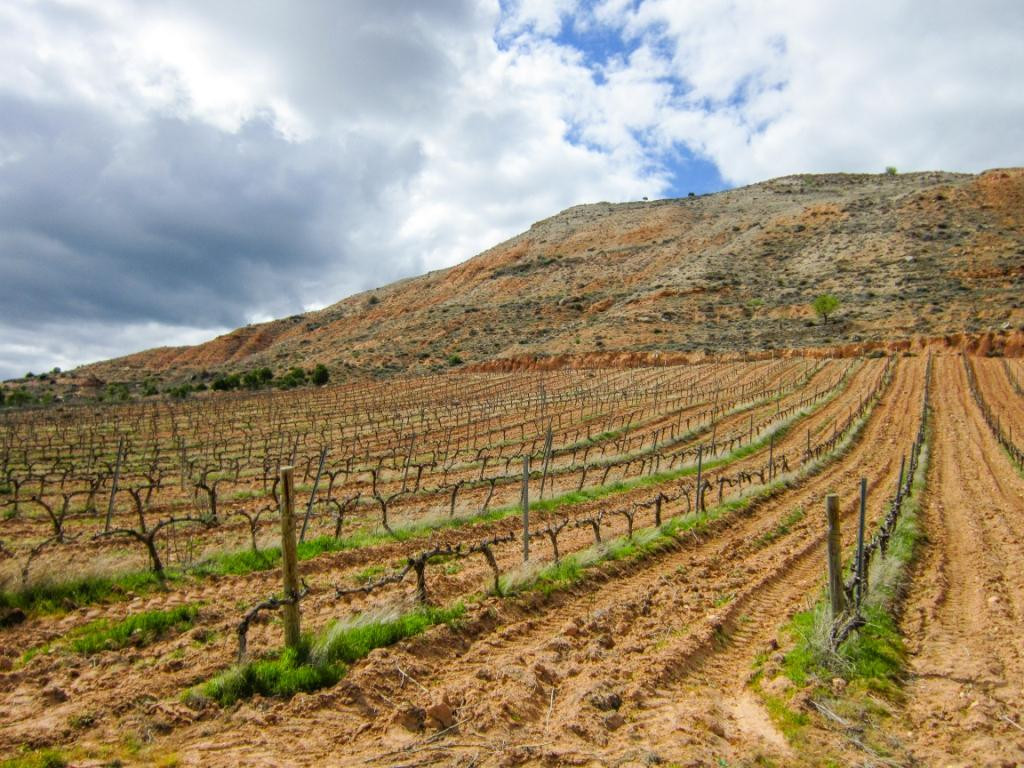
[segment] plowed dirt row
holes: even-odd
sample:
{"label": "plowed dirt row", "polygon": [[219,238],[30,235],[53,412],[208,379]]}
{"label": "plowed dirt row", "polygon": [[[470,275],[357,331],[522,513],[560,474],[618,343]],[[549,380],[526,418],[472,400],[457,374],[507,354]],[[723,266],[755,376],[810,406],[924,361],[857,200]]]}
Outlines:
{"label": "plowed dirt row", "polygon": [[[705,538],[688,539],[673,551],[626,569],[615,578],[524,607],[496,602],[460,633],[441,630],[395,649],[376,651],[333,691],[270,706],[267,711],[249,708],[226,728],[246,745],[246,762],[282,760],[308,765],[328,758],[354,765],[365,759],[376,764],[452,763],[455,754],[511,757],[542,752],[556,760],[585,760],[622,751],[644,725],[664,686],[693,685],[693,671],[676,680],[671,671],[715,650],[715,630],[727,624],[730,601],[754,609],[773,631],[781,615],[761,617],[749,586],[788,583],[782,576],[799,570],[823,537],[819,516],[809,514],[787,534],[766,545],[757,540],[777,527],[799,502],[816,506],[825,492],[838,482],[854,488],[860,473],[895,486],[899,445],[912,440],[924,361],[903,361],[893,383],[862,438],[845,459],[792,492],[763,503],[754,514],[714,526]],[[459,735],[433,749],[417,750],[415,762],[403,751],[389,758],[387,753],[421,737],[406,730],[424,715],[420,708],[447,699],[461,722]],[[186,760],[211,765],[231,765],[243,753],[225,745],[226,734],[213,722],[176,731],[173,740]],[[820,576],[773,601],[773,610],[797,608]],[[319,736],[313,743],[292,725],[299,715],[315,717]],[[658,748],[668,751],[691,748],[668,742]],[[742,680],[728,660],[729,680]],[[618,713],[636,720],[627,726],[615,718]],[[489,747],[458,747],[461,742],[486,743]],[[709,745],[712,731],[704,730],[703,749]],[[883,502],[879,497],[871,507],[876,516]],[[754,647],[743,660],[748,670]]]}
{"label": "plowed dirt row", "polygon": [[1024,445],[1024,398],[1016,393],[1000,360],[980,358],[973,360],[979,387],[985,401],[1000,420],[1003,428],[1017,446]]}
{"label": "plowed dirt row", "polygon": [[906,744],[909,755],[924,765],[1016,765],[1024,763],[1024,733],[1019,728],[1019,714],[1024,706],[1024,642],[1020,631],[1024,612],[1024,542],[1022,522],[1024,483],[992,436],[970,394],[960,358],[937,358],[934,394],[934,447],[925,514],[929,543],[915,577],[903,624],[912,654],[906,713],[893,736]]}

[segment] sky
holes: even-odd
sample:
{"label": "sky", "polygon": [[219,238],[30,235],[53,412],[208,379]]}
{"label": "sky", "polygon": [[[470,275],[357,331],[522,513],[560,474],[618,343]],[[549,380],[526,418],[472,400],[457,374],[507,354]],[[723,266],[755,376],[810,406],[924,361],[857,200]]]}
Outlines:
{"label": "sky", "polygon": [[0,4],[0,379],[79,364],[157,346],[197,343],[239,326],[322,307],[362,290],[458,263],[571,205],[712,192],[791,173],[944,170],[969,172],[1024,164],[1024,4],[1018,0],[833,2],[825,0],[430,0],[3,0]]}

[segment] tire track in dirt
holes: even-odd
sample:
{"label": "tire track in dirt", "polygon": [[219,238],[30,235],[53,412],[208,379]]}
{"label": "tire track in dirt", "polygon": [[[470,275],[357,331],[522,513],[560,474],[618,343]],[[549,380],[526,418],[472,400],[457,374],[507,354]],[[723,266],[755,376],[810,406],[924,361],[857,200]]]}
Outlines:
{"label": "tire track in dirt", "polygon": [[924,764],[961,764],[1012,765],[1024,762],[1024,734],[1019,729],[1019,713],[1024,705],[1024,645],[1020,635],[1021,606],[1024,589],[1021,565],[1024,560],[1024,542],[1019,535],[1009,535],[1008,521],[1019,521],[1024,502],[1024,483],[996,443],[968,389],[962,362],[958,357],[943,357],[936,360],[933,456],[924,512],[928,543],[914,579],[902,626],[912,654],[905,715],[892,727],[912,758]]}

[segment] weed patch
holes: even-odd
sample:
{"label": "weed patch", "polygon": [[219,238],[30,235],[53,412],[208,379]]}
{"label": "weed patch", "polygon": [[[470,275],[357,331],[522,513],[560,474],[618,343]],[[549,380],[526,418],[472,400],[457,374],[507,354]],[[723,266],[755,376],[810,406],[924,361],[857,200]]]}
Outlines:
{"label": "weed patch", "polygon": [[300,692],[309,692],[333,685],[345,674],[348,665],[364,657],[375,648],[389,646],[405,638],[419,634],[435,624],[456,622],[466,611],[461,603],[449,608],[420,607],[399,615],[365,615],[348,620],[334,622],[315,638],[306,637],[298,649],[287,649],[281,653],[233,667],[186,695],[212,699],[224,707],[257,694],[282,698],[289,698]]}

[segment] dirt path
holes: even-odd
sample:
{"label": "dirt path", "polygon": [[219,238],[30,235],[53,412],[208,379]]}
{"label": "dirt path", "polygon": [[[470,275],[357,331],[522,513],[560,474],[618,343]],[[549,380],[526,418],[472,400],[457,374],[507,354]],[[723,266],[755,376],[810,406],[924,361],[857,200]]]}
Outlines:
{"label": "dirt path", "polygon": [[924,512],[928,540],[902,624],[912,653],[905,720],[894,731],[907,744],[908,753],[923,765],[1015,765],[1024,762],[1024,738],[1020,714],[1024,701],[1024,642],[1020,631],[1024,612],[1024,536],[1024,483],[993,438],[969,392],[961,360],[956,357],[936,358],[933,462]]}

